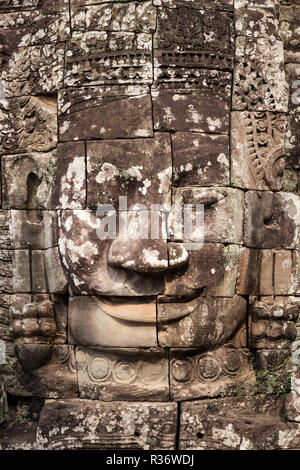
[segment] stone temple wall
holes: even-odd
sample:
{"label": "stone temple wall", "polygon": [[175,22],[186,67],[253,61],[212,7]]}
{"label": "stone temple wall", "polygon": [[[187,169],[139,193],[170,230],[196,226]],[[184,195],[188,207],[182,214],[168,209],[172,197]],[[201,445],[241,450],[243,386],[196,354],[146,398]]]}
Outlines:
{"label": "stone temple wall", "polygon": [[[300,0],[159,0],[147,1],[55,0],[0,0],[0,150],[1,154],[0,273],[0,449],[300,449],[300,244]],[[161,205],[204,204],[205,231],[203,247],[192,251],[189,237],[180,232],[175,218],[171,218],[169,239],[120,238],[100,240],[96,233],[99,222],[96,212],[101,203],[116,205],[120,196],[126,196],[129,204],[144,204],[145,211],[118,209],[119,220],[126,216],[132,231],[138,233],[141,215],[155,203],[158,220],[163,216]]]}

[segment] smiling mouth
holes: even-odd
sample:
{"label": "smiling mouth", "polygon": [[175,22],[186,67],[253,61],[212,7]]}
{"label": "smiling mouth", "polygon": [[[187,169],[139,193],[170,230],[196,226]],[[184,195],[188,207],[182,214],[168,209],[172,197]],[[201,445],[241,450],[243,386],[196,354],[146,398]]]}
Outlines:
{"label": "smiling mouth", "polygon": [[[170,315],[168,315],[168,322],[182,318],[188,315],[194,311],[197,305],[197,298],[190,300],[180,301],[172,300],[172,302],[158,301],[153,297],[148,297],[132,299],[123,297],[118,298],[114,297],[95,297],[96,302],[102,311],[113,318],[123,321],[137,323],[155,324],[158,322],[157,307],[160,304],[172,304],[175,306],[170,309]],[[178,309],[178,303],[180,303],[180,309]],[[163,323],[163,319],[158,323]]]}

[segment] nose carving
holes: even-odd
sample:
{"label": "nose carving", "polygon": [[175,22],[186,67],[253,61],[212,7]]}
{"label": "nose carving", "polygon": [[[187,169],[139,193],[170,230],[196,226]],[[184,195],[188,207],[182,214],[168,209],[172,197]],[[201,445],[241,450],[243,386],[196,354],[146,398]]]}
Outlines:
{"label": "nose carving", "polygon": [[189,255],[183,244],[178,243],[169,245],[164,240],[140,240],[116,239],[111,244],[108,255],[108,264],[114,267],[117,267],[132,271],[144,273],[158,273],[163,272],[169,269],[173,269],[187,263],[189,258]]}

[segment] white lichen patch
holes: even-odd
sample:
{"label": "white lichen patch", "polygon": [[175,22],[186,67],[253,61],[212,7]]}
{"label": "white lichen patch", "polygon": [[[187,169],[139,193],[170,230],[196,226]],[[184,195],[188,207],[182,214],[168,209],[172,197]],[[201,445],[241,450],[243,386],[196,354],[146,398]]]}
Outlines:
{"label": "white lichen patch", "polygon": [[210,118],[212,117],[207,117],[207,123],[210,131],[213,132],[221,128],[222,124],[221,119],[218,118],[214,119]]}
{"label": "white lichen patch", "polygon": [[168,264],[168,263],[167,259],[160,259],[160,255],[159,251],[154,249],[148,248],[144,248],[141,255],[141,258],[144,264],[153,268],[167,268]]}
{"label": "white lichen patch", "polygon": [[170,166],[161,172],[157,173],[159,174],[157,175],[160,182],[158,192],[161,194],[167,194],[170,190],[171,181],[172,173],[172,167]]}
{"label": "white lichen patch", "polygon": [[113,164],[106,162],[102,164],[100,172],[97,174],[95,179],[97,183],[102,184],[112,180],[117,176],[119,175],[119,170]]}

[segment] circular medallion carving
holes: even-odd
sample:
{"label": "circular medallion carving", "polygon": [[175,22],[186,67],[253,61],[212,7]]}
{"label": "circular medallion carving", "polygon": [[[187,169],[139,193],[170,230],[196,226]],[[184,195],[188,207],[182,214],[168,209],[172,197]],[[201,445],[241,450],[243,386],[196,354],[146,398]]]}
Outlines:
{"label": "circular medallion carving", "polygon": [[191,361],[183,359],[174,359],[171,363],[171,372],[173,377],[175,381],[180,382],[187,382],[192,378],[193,374],[193,366]]}
{"label": "circular medallion carving", "polygon": [[140,379],[142,383],[146,385],[150,385],[160,381],[163,380],[166,374],[165,369],[161,363],[149,362],[147,362],[142,366],[141,371],[141,377]]}
{"label": "circular medallion carving", "polygon": [[76,353],[76,361],[78,369],[79,370],[83,370],[85,369],[87,365],[88,359],[87,353],[82,349],[81,348],[77,348]]}
{"label": "circular medallion carving", "polygon": [[88,374],[91,380],[94,381],[100,382],[104,381],[110,376],[111,370],[111,364],[107,357],[101,355],[92,358],[88,365]]}
{"label": "circular medallion carving", "polygon": [[137,375],[137,370],[136,366],[132,363],[123,361],[116,362],[114,366],[112,374],[116,382],[122,383],[124,384],[133,382],[136,379]]}
{"label": "circular medallion carving", "polygon": [[223,372],[227,375],[235,375],[239,373],[241,369],[242,366],[240,354],[238,350],[233,348],[229,348],[224,351],[224,355],[222,357],[222,366]]}
{"label": "circular medallion carving", "polygon": [[222,369],[217,358],[216,358],[211,354],[205,354],[199,358],[197,364],[196,369],[196,373],[199,380],[203,382],[208,382],[217,380],[221,373]]}

